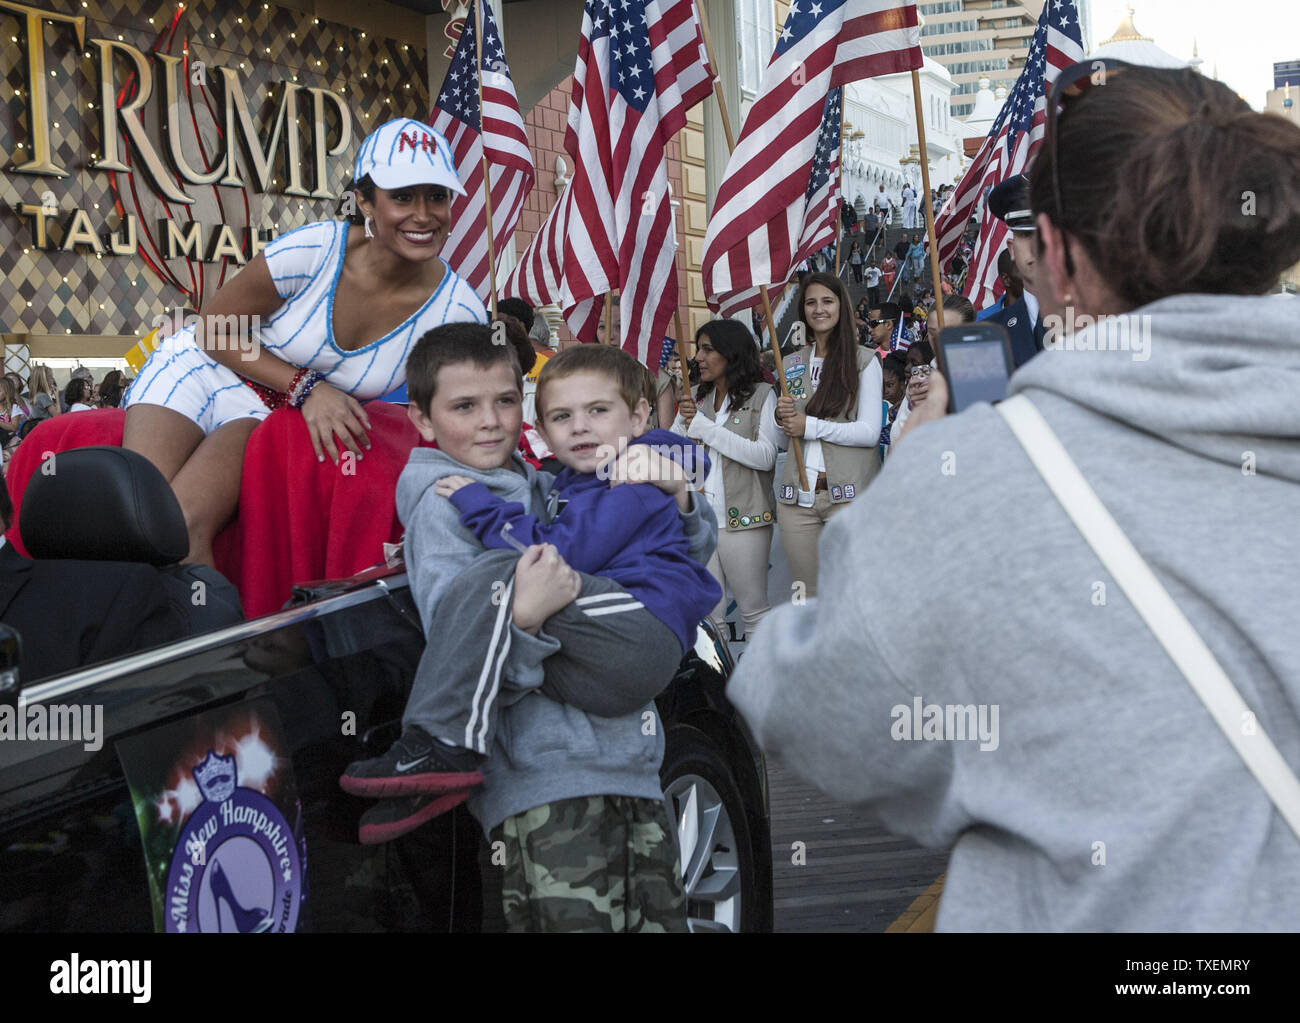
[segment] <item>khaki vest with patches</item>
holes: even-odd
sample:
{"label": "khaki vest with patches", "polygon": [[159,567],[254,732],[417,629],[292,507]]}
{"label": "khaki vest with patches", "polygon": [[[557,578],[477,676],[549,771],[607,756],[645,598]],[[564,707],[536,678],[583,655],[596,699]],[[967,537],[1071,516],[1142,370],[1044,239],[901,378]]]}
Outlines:
{"label": "khaki vest with patches", "polygon": [[[720,526],[730,531],[739,531],[771,525],[775,521],[774,470],[757,470],[740,464],[720,453],[710,451],[710,457],[721,461],[726,517]],[[751,441],[758,440],[762,408],[773,388],[764,382],[760,382],[750,397],[740,409],[731,409],[724,418],[715,419],[729,431]],[[704,400],[712,401],[713,395],[707,395]]]}
{"label": "khaki vest with patches", "polygon": [[[849,502],[861,494],[880,469],[878,446],[864,447],[844,446],[821,440],[821,445],[830,499],[833,504]],[[798,412],[803,412],[811,398],[810,364],[815,349],[811,346],[794,351],[782,361],[786,384]],[[778,500],[787,505],[797,505],[800,485],[796,460],[792,450],[786,460]],[[856,355],[859,378],[875,355],[858,345]],[[852,422],[857,418],[841,414],[826,419],[835,422]],[[816,480],[810,476],[807,485],[815,490]]]}

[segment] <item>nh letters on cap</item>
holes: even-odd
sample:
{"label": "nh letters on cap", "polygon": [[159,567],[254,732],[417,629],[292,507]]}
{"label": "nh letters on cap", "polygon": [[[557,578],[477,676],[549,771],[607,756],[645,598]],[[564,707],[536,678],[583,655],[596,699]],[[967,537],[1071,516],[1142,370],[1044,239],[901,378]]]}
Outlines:
{"label": "nh letters on cap", "polygon": [[408,146],[413,149],[423,148],[425,152],[437,152],[436,140],[432,134],[414,132],[408,133],[402,131],[399,135],[398,150],[399,154]]}

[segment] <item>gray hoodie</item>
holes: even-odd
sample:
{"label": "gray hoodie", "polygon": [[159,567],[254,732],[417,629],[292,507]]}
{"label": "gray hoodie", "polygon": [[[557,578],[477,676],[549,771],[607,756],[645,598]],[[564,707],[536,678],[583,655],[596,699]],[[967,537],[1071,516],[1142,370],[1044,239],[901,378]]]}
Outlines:
{"label": "gray hoodie", "polygon": [[[910,433],[870,489],[827,526],[822,538],[819,597],[803,607],[778,607],[761,624],[727,691],[767,749],[834,798],[867,807],[892,830],[927,845],[953,848],[937,924],[943,930],[1294,930],[1300,917],[1300,843],[1063,511],[994,409],[981,405]],[[1165,299],[1124,318],[1130,330],[1150,327],[1148,352],[1086,350],[1108,335],[1094,327],[1035,358],[1015,375],[1010,390],[1031,398],[1127,535],[1212,650],[1292,769],[1300,769],[1300,411],[1300,300],[1190,295]],[[982,738],[957,739],[966,723]],[[884,538],[879,522],[898,524]]]}
{"label": "gray hoodie", "polygon": [[[508,817],[543,804],[590,795],[617,795],[662,800],[659,772],[664,752],[663,730],[652,703],[624,717],[598,717],[551,699],[538,690],[544,679],[543,659],[561,647],[543,628],[535,637],[512,626],[511,644],[503,677],[495,744],[483,769],[485,781],[467,804],[487,832]],[[547,499],[555,477],[533,469],[516,454],[507,468],[480,471],[463,465],[436,449],[416,448],[399,478],[396,493],[398,514],[406,528],[405,553],[408,574],[426,632],[436,627],[436,605],[454,580],[484,548],[461,522],[452,501],[434,495],[433,484],[441,477],[457,473],[480,481],[505,500],[521,502],[533,514],[547,516]],[[695,497],[691,511],[680,516],[692,557],[705,565],[716,547],[717,525],[709,504]]]}

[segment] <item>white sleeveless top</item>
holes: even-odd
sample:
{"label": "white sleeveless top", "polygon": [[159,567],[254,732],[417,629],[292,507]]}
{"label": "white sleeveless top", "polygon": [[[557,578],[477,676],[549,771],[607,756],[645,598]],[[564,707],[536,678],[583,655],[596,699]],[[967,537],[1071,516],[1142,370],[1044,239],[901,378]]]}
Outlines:
{"label": "white sleeveless top", "polygon": [[[335,344],[332,328],[334,297],[343,264],[350,224],[328,220],[306,225],[276,239],[264,249],[264,256],[283,305],[253,332],[262,347],[287,363],[319,372],[335,387],[364,401],[387,395],[403,385],[406,360],[416,341],[428,330],[449,322],[487,322],[486,310],[474,290],[447,266],[442,281],[422,307],[389,334],[359,349],[346,351]],[[200,395],[189,398],[186,392],[197,391],[209,396],[244,387],[234,394],[257,413],[261,403],[234,372],[211,359],[196,343],[192,325],[161,341],[129,390],[123,405],[147,403],[169,406],[199,421],[207,433],[217,424],[204,421],[211,403],[205,401],[201,408],[188,409]]]}

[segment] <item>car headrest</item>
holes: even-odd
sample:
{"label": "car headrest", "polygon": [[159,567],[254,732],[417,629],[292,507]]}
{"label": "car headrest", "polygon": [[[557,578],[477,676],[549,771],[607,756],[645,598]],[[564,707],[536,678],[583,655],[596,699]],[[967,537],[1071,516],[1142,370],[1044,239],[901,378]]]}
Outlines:
{"label": "car headrest", "polygon": [[179,563],[189,552],[189,540],[183,514],[174,492],[157,468],[142,455],[119,447],[99,446],[61,451],[44,462],[30,477],[21,505],[20,534],[30,556],[36,559],[71,559],[137,562],[159,567]]}

